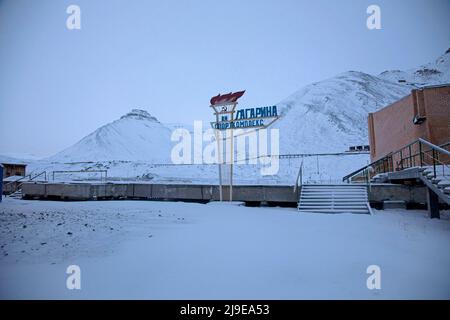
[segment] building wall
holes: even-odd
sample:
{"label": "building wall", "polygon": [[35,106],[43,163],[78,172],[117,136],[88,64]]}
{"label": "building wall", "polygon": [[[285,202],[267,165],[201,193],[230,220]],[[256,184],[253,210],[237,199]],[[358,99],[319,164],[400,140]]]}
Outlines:
{"label": "building wall", "polygon": [[424,90],[425,111],[427,119],[424,123],[428,123],[428,135],[429,141],[437,145],[440,145],[450,141],[450,86],[442,88],[432,88]]}
{"label": "building wall", "polygon": [[[368,122],[369,138],[371,153],[371,160],[375,161],[392,152],[396,151],[420,138],[422,138],[434,144],[442,144],[450,141],[450,86],[427,88],[420,90],[412,90],[411,94],[396,102],[374,113],[369,114]],[[416,115],[425,116],[426,120],[420,124],[414,124],[413,120]]]}

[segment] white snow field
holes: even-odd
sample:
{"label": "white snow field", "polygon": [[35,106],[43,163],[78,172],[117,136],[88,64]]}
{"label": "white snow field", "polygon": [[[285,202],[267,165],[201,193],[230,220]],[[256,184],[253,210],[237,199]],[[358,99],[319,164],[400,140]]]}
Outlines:
{"label": "white snow field", "polygon": [[[46,170],[49,181],[63,182],[84,180],[93,181],[100,181],[105,174],[90,172],[62,172],[55,174],[53,181],[52,171],[93,170],[108,170],[108,182],[117,182],[132,181],[156,183],[179,183],[218,184],[218,165],[186,165],[154,164],[150,162],[138,161],[107,161],[91,163],[84,162],[74,163],[51,163],[40,161],[28,163],[27,172],[34,175]],[[369,160],[369,154],[352,154],[346,155],[335,155],[315,157],[304,157],[303,162],[303,182],[319,181],[330,183],[342,182],[343,176],[368,164]],[[261,173],[262,164],[246,164],[234,166],[234,183],[239,184],[281,184],[294,185],[302,160],[301,158],[279,159],[279,170],[277,174],[264,176]],[[39,178],[44,179],[44,175]]]}
{"label": "white snow field", "polygon": [[[299,213],[293,208],[252,208],[231,204],[212,203],[204,205],[200,204],[150,201],[61,202],[6,199],[0,205],[0,299],[32,298],[85,299],[307,299],[317,298],[330,299],[450,299],[450,214],[446,212],[441,220],[428,219],[425,211],[412,211],[398,210],[374,211],[373,215],[344,214],[334,215],[307,213]],[[81,290],[67,290],[66,285],[66,267],[77,264],[81,269]],[[369,275],[365,272],[370,264],[381,267],[381,289],[369,290],[365,284]]]}

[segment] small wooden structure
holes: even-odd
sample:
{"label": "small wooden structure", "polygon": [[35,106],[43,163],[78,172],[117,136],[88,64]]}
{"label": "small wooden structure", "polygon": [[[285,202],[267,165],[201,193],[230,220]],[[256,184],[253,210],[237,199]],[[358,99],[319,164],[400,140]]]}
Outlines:
{"label": "small wooden structure", "polygon": [[2,180],[1,194],[10,194],[16,191],[19,185],[19,181],[23,179],[26,175],[26,164],[20,163],[1,163],[2,168],[1,172]]}
{"label": "small wooden structure", "polygon": [[22,164],[12,163],[0,163],[3,167],[3,173],[2,178],[4,179],[11,176],[25,176],[26,174],[26,164],[20,163]]}

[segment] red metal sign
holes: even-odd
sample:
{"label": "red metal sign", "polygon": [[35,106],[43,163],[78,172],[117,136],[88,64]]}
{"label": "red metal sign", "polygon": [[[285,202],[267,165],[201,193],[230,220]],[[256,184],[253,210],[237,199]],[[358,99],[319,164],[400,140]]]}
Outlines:
{"label": "red metal sign", "polygon": [[227,94],[221,95],[220,94],[216,96],[212,97],[210,101],[211,105],[215,105],[232,103],[236,102],[240,97],[242,97],[245,92],[245,89],[244,91],[234,92],[236,93],[231,93],[231,92]]}

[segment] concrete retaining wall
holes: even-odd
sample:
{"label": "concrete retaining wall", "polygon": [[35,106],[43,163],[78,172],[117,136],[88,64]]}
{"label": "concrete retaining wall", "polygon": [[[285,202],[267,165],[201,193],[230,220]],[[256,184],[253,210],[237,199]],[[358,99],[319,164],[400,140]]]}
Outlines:
{"label": "concrete retaining wall", "polygon": [[[219,200],[219,187],[210,185],[192,185],[170,184],[140,184],[136,183],[128,184],[115,184],[109,183],[105,184],[85,183],[24,183],[22,186],[22,193],[24,198],[31,199],[50,199],[73,200],[117,199],[140,199],[173,200],[204,201]],[[279,202],[296,203],[298,198],[297,194],[294,190],[293,186],[233,186],[233,200],[239,201],[256,202]],[[223,192],[224,200],[229,199],[229,189],[224,187]]]}
{"label": "concrete retaining wall", "polygon": [[395,201],[404,201],[407,203],[424,204],[427,202],[426,197],[426,186],[414,185],[386,184],[376,184],[371,186],[371,190],[369,193],[369,201],[372,202]]}
{"label": "concrete retaining wall", "polygon": [[[29,199],[81,200],[110,199],[142,199],[165,200],[198,201],[204,201],[219,200],[219,188],[215,185],[193,185],[171,184],[150,184],[128,183],[124,184],[108,183],[37,183],[31,182],[22,184],[22,193],[24,198]],[[233,200],[249,202],[266,202],[297,203],[299,191],[295,192],[293,186],[284,186],[268,185],[262,186],[251,185],[247,186],[233,186]],[[412,186],[392,184],[373,184],[369,193],[369,202],[381,202],[389,200],[398,200],[410,203],[426,203],[426,188],[422,186]],[[224,200],[229,200],[229,188],[224,188],[223,192]]]}

